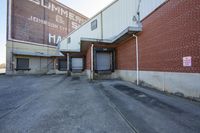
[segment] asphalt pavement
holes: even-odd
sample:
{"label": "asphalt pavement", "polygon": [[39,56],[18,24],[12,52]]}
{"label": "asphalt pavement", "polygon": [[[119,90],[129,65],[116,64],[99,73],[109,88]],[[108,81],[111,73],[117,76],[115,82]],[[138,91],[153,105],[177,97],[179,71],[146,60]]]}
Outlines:
{"label": "asphalt pavement", "polygon": [[133,133],[137,132],[144,133],[200,133],[200,107],[199,103],[160,92],[151,89],[140,87],[138,87],[132,83],[118,80],[95,81],[91,82],[86,79],[86,77],[68,77],[64,75],[48,75],[26,76],[12,76],[0,75],[0,132],[3,133],[55,133]]}

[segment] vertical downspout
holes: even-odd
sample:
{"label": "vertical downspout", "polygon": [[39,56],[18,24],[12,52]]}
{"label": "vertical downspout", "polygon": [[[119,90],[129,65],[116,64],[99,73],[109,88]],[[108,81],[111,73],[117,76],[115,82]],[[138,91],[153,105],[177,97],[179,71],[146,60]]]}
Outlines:
{"label": "vertical downspout", "polygon": [[137,78],[137,85],[139,85],[139,53],[138,40],[138,36],[137,36],[133,34],[133,37],[137,38],[136,39],[136,64]]}
{"label": "vertical downspout", "polygon": [[94,63],[94,58],[93,53],[94,55],[93,51],[94,53],[94,44],[92,44],[91,49],[91,70],[90,79],[93,80],[94,76],[94,64],[93,61]]}
{"label": "vertical downspout", "polygon": [[101,38],[103,41],[103,15],[101,11]]}
{"label": "vertical downspout", "polygon": [[[137,38],[136,39],[136,64],[137,78],[137,85],[139,85],[139,53],[138,40],[138,36],[134,34],[133,33],[133,37]],[[139,0],[137,11],[137,17],[138,15],[137,22],[138,24],[142,24],[140,22],[140,12],[141,0]]]}
{"label": "vertical downspout", "polygon": [[70,73],[70,71],[69,73],[70,69],[70,60],[69,53],[67,53],[67,74],[69,77]]}

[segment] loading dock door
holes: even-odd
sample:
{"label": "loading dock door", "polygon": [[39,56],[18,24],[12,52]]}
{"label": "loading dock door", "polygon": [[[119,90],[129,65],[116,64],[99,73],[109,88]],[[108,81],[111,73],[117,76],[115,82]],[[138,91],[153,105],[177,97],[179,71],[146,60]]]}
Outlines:
{"label": "loading dock door", "polygon": [[67,60],[65,59],[59,59],[58,62],[59,67],[58,65],[59,72],[60,71],[67,71]]}
{"label": "loading dock door", "polygon": [[81,58],[72,58],[72,70],[83,70],[83,59]]}
{"label": "loading dock door", "polygon": [[16,68],[17,66],[16,70],[29,70],[29,59],[23,58],[17,58],[17,64]]}
{"label": "loading dock door", "polygon": [[97,52],[97,71],[110,71],[112,67],[112,54],[109,52]]}

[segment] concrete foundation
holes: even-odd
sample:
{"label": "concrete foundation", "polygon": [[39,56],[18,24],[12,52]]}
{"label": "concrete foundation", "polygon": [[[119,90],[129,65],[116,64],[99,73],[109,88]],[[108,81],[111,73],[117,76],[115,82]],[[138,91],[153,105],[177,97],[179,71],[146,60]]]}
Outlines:
{"label": "concrete foundation", "polygon": [[180,93],[187,97],[189,97],[200,98],[200,74],[198,73],[184,73],[166,72],[151,72],[144,71],[140,72],[140,79],[145,82],[163,91],[166,91],[172,93]]}
{"label": "concrete foundation", "polygon": [[[150,87],[153,87],[159,90],[169,92],[169,93],[180,94],[186,97],[196,98],[200,98],[200,74],[198,73],[184,73],[168,72],[164,72],[144,71],[140,71],[139,73],[139,77],[140,83],[143,83],[143,85],[146,85]],[[128,70],[116,70],[115,72],[109,75],[98,75],[98,77],[103,76],[99,79],[119,79],[119,78],[123,80],[132,82],[136,82],[136,71]],[[89,70],[86,71],[88,78],[90,78],[90,75],[91,71]]]}

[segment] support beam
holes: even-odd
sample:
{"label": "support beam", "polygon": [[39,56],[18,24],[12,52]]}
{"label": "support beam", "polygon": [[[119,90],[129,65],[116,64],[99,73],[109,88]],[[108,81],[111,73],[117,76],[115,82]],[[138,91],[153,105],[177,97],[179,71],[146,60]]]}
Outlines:
{"label": "support beam", "polygon": [[91,49],[91,70],[90,79],[93,80],[94,78],[94,44],[92,44]]}
{"label": "support beam", "polygon": [[70,76],[70,55],[71,54],[67,53],[67,75]]}
{"label": "support beam", "polygon": [[69,53],[67,53],[67,71],[70,71],[70,60]]}

